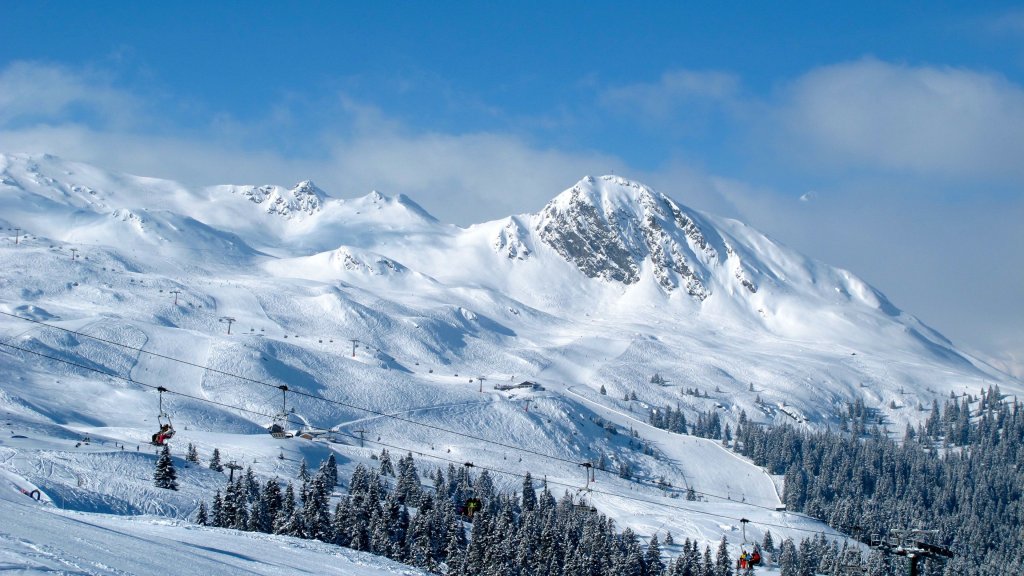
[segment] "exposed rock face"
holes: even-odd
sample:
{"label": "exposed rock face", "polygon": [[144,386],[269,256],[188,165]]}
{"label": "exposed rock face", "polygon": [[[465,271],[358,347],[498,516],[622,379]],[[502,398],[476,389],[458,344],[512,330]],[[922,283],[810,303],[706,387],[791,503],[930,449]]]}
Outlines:
{"label": "exposed rock face", "polygon": [[506,256],[507,258],[515,260],[526,260],[532,253],[527,242],[528,234],[522,228],[517,220],[513,218],[509,218],[506,225],[500,230],[493,242],[492,247],[495,251]]}
{"label": "exposed rock face", "polygon": [[289,191],[277,186],[266,185],[257,187],[246,187],[241,190],[241,194],[253,202],[264,206],[267,213],[277,214],[287,217],[298,214],[307,214],[311,215],[321,210],[325,194],[309,180],[298,183]]}
{"label": "exposed rock face", "polygon": [[406,273],[408,269],[401,264],[389,258],[377,254],[362,252],[356,252],[344,247],[336,250],[330,255],[330,262],[335,268],[377,276],[393,275]]}
{"label": "exposed rock face", "polygon": [[707,281],[708,269],[718,264],[719,255],[694,220],[669,198],[643,185],[613,176],[606,176],[599,179],[587,177],[549,203],[535,219],[535,229],[539,238],[587,276],[627,284],[639,282],[644,265],[649,265],[659,285],[668,292],[681,288],[698,300],[703,300],[711,294]]}

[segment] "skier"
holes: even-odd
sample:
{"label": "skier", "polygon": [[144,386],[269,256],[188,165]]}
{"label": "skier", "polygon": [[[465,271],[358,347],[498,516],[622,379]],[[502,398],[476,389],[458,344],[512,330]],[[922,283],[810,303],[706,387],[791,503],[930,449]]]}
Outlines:
{"label": "skier", "polygon": [[464,514],[468,519],[472,520],[475,514],[482,506],[482,502],[477,498],[469,498],[466,502],[464,508],[465,512]]}
{"label": "skier", "polygon": [[749,565],[753,568],[761,563],[761,556],[759,551],[757,547],[755,547],[750,557],[749,561]]}
{"label": "skier", "polygon": [[162,424],[159,432],[152,436],[152,444],[159,446],[164,445],[166,440],[170,439],[174,435],[174,431],[170,424]]}

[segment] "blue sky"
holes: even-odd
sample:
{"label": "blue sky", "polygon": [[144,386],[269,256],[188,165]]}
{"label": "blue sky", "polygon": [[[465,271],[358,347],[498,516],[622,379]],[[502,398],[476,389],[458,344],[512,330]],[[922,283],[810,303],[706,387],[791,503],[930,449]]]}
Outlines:
{"label": "blue sky", "polygon": [[335,196],[357,196],[374,189],[410,195],[440,219],[462,225],[537,209],[585,174],[619,173],[645,182],[695,208],[738,218],[814,257],[850,269],[962,345],[1024,375],[1024,236],[1018,223],[1024,218],[1024,6],[997,2],[829,2],[787,3],[720,2],[710,7],[686,3],[253,2],[16,2],[0,7],[0,151],[48,152],[114,169],[202,184],[315,181]]}

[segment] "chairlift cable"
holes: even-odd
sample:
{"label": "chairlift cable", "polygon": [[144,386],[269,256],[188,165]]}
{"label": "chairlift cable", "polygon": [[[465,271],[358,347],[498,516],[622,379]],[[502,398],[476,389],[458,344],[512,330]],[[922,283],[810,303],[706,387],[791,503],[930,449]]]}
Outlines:
{"label": "chairlift cable", "polygon": [[[68,360],[0,341],[1,346],[27,353],[113,378],[122,380],[155,390],[161,387]],[[591,493],[677,510],[740,522],[741,518],[696,509],[612,492],[591,489]],[[268,417],[273,416],[262,412],[185,393],[164,389],[167,393],[225,408],[246,412],[257,416]],[[425,453],[418,449],[413,449],[370,439],[364,441],[385,447],[417,454],[425,458],[430,458],[454,464],[466,465],[466,462]],[[830,535],[826,530],[814,530],[760,521],[756,525],[813,534]],[[468,462],[474,468],[508,476],[525,479],[526,474]],[[548,480],[545,474],[545,483],[571,489],[577,487],[571,483]],[[339,431],[337,434],[359,440],[357,436]],[[581,465],[575,461],[569,463]],[[293,424],[297,421],[288,420]]]}
{"label": "chairlift cable", "polygon": [[[492,440],[466,433],[457,431],[364,407],[297,390],[292,390],[293,394],[369,413],[378,416],[392,419],[434,430],[451,434],[473,440],[487,443],[549,459],[578,465],[578,461]],[[138,352],[191,366],[238,379],[279,389],[279,385],[255,379],[158,353],[94,336],[36,320],[0,311],[0,315],[8,316],[95,340]]]}
{"label": "chairlift cable", "polygon": [[[584,464],[576,460],[521,447],[434,425],[356,405],[297,390],[287,390],[297,395],[324,402],[366,412],[381,417],[388,418],[484,443],[564,463],[579,465]],[[278,389],[287,389],[287,385],[279,385],[191,362],[121,343],[18,315],[0,311],[0,315],[11,317],[124,348],[130,350],[205,370],[249,382]],[[693,489],[693,493],[713,498],[731,501],[731,497]],[[655,483],[633,478],[634,483],[645,486],[663,488]],[[775,507],[748,503],[744,503],[749,506],[770,511],[780,511]],[[799,513],[789,512],[800,517]],[[133,381],[129,376],[128,381]]]}

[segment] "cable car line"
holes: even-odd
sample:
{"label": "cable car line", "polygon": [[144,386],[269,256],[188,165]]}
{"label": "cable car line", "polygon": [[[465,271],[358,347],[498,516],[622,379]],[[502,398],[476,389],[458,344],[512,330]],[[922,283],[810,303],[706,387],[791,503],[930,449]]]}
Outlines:
{"label": "cable car line", "polygon": [[[185,393],[173,391],[157,385],[150,384],[128,377],[112,373],[93,367],[0,341],[0,346],[20,351],[138,385],[158,391],[163,388],[163,392],[229,409],[237,410],[266,418],[273,418],[274,415]],[[591,489],[591,493],[642,503],[739,522],[744,519],[716,513],[601,490]],[[362,439],[346,432],[336,432],[335,434],[395,449],[417,454],[424,457],[464,466],[466,462],[425,453],[418,449],[413,449],[370,439]],[[825,531],[795,527],[760,521],[756,525],[815,534],[830,535]],[[513,477],[525,479],[527,475],[516,472],[478,464],[474,464],[473,468]],[[545,480],[549,484],[574,489],[579,488],[576,485],[552,480]],[[577,462],[565,460],[576,465]],[[293,420],[288,421],[292,423],[297,423]]]}
{"label": "cable car line", "polygon": [[[375,416],[388,418],[496,446],[560,462],[582,466],[592,463],[562,457],[525,448],[422,422],[394,414],[390,414],[286,387],[292,394],[369,413]],[[40,321],[1,311],[2,315],[36,324],[152,356],[245,381],[269,387],[278,390],[282,389],[282,385],[271,383],[162,354]],[[692,493],[725,501],[736,502],[732,497],[693,489]],[[665,490],[665,486],[656,482],[634,478],[630,480],[636,484]],[[749,506],[770,511],[780,511],[775,507],[743,502]],[[275,420],[285,421],[283,412],[273,415],[259,414]]]}
{"label": "cable car line", "polygon": [[[576,460],[568,459],[480,437],[467,433],[457,431],[360,406],[355,405],[296,390],[288,390],[293,394],[369,413],[377,416],[384,417],[478,441],[493,444],[505,448],[571,464],[581,464]],[[202,365],[124,344],[35,320],[0,311],[0,315],[8,316],[95,340],[138,352],[191,366],[238,379],[278,389],[279,385],[255,379]]]}

